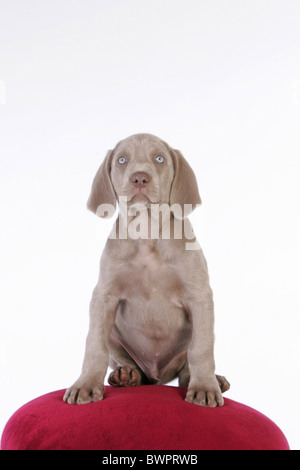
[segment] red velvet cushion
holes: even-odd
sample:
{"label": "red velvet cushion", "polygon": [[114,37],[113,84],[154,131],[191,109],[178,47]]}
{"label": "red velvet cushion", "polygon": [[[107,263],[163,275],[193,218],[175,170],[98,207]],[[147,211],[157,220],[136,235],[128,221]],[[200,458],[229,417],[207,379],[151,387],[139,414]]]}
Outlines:
{"label": "red velvet cushion", "polygon": [[130,388],[120,388],[106,387],[104,401],[83,405],[69,405],[63,402],[64,390],[53,392],[37,398],[20,408],[9,420],[2,435],[1,450],[60,450],[64,449],[107,450],[250,450],[289,450],[289,444],[281,431],[270,419],[251,408],[226,398],[224,408],[206,408],[184,402],[186,389],[166,386],[149,385]]}

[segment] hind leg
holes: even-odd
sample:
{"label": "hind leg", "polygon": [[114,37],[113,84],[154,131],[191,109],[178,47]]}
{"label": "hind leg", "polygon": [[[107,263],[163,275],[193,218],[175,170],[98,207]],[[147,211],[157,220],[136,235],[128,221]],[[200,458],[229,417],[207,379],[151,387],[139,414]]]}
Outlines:
{"label": "hind leg", "polygon": [[145,375],[130,356],[127,352],[121,345],[110,342],[110,352],[109,365],[113,370],[109,376],[108,379],[109,384],[116,387],[128,387],[141,385],[148,383]]}
{"label": "hind leg", "polygon": [[142,385],[144,383],[143,379],[143,375],[137,367],[133,367],[126,365],[121,366],[117,366],[109,376],[108,381],[110,385],[117,387],[129,387]]}
{"label": "hind leg", "polygon": [[[178,374],[179,382],[179,386],[181,387],[188,388],[189,383],[190,379],[190,375],[189,371],[188,362],[186,362],[184,366],[180,371]],[[222,393],[224,393],[230,389],[230,384],[225,377],[217,375],[216,374],[216,378],[219,384]]]}
{"label": "hind leg", "polygon": [[216,376],[216,377],[218,381],[222,394],[223,393],[230,389],[230,384],[225,377],[217,375]]}
{"label": "hind leg", "polygon": [[189,369],[188,362],[186,362],[183,368],[179,371],[178,376],[179,386],[181,387],[188,388],[188,386],[190,379],[190,374]]}

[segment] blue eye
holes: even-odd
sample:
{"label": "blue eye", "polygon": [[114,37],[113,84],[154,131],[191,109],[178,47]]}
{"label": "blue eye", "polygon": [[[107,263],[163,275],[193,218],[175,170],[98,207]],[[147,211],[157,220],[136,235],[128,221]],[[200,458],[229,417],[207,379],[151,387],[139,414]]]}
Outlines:
{"label": "blue eye", "polygon": [[165,158],[163,156],[159,155],[158,154],[155,159],[157,163],[162,164],[164,162]]}
{"label": "blue eye", "polygon": [[118,163],[121,165],[123,165],[127,163],[127,161],[126,157],[122,156],[118,159]]}

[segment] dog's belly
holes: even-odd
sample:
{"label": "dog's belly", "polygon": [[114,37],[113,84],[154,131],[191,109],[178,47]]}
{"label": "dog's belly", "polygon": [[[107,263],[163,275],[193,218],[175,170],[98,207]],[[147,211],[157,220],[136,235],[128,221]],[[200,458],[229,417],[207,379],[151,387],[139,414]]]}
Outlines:
{"label": "dog's belly", "polygon": [[[111,340],[117,345],[126,350],[129,355],[143,371],[150,380],[163,383],[166,377],[173,371],[178,373],[185,363],[187,347],[191,332],[191,328],[185,313],[182,309],[171,306],[157,299],[158,300],[143,305],[133,302],[124,305],[118,310],[115,324],[111,333]],[[163,308],[168,318],[166,322],[162,323],[160,319],[160,313]]]}
{"label": "dog's belly", "polygon": [[114,343],[114,347],[119,347],[127,352],[151,381],[162,382],[167,380],[172,370],[177,372],[183,367],[186,360],[186,353],[191,334],[191,324],[188,315],[183,306],[183,300],[186,294],[183,281],[178,274],[178,269],[163,260],[160,253],[154,249],[146,241],[140,243],[134,255],[129,262],[121,266],[113,284],[118,289],[120,301],[116,316],[115,325],[112,330],[110,339]]}
{"label": "dog's belly", "polygon": [[121,285],[122,291],[121,300],[117,311],[115,323],[111,333],[111,340],[115,345],[124,348],[149,379],[154,382],[163,383],[172,379],[171,375],[176,375],[186,362],[186,353],[191,334],[191,325],[189,317],[182,304],[183,286],[175,270],[167,266],[161,265],[155,269],[150,269],[145,266],[133,271],[128,267],[122,278]]}

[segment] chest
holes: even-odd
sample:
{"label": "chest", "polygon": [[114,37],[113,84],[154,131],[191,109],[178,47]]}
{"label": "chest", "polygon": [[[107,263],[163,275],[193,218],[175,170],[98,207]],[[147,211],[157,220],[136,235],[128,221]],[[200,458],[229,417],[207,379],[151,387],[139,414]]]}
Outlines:
{"label": "chest", "polygon": [[118,275],[118,284],[120,288],[120,295],[124,298],[132,298],[143,297],[147,300],[156,297],[178,299],[182,296],[184,289],[183,283],[178,273],[177,266],[172,265],[163,258],[160,253],[155,250],[150,248],[146,245],[141,245],[127,262],[122,265]]}

